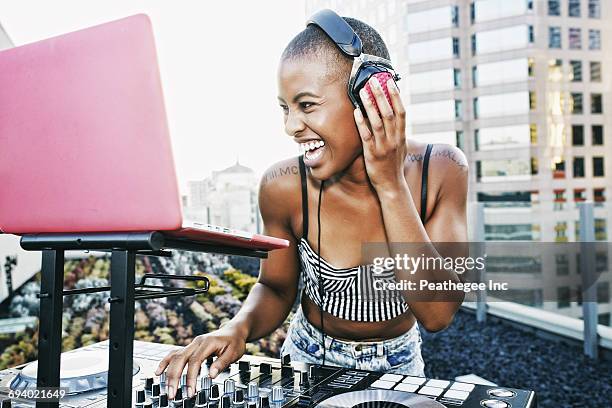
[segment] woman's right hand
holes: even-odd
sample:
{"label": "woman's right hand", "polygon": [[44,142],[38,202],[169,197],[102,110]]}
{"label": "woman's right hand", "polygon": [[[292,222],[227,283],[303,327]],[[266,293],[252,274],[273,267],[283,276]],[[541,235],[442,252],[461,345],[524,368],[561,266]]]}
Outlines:
{"label": "woman's right hand", "polygon": [[216,359],[209,369],[209,376],[214,378],[231,364],[239,359],[245,353],[247,335],[236,328],[227,325],[220,329],[213,332],[198,336],[187,347],[169,354],[160,362],[155,374],[159,375],[166,370],[167,393],[170,400],[174,398],[184,368],[187,364],[187,393],[189,397],[195,395],[197,377],[202,363],[211,355],[217,355]]}

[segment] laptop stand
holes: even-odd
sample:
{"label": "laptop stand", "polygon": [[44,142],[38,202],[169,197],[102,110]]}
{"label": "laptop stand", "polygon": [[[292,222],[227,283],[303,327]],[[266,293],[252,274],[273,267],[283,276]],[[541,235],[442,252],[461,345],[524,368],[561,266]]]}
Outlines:
{"label": "laptop stand", "polygon": [[[188,296],[206,292],[210,286],[207,278],[192,276],[178,276],[158,274],[146,274],[139,284],[135,284],[135,255],[162,256],[171,256],[169,249],[237,255],[261,258],[267,258],[267,251],[249,249],[184,240],[172,239],[157,230],[149,232],[46,234],[23,235],[20,242],[23,250],[42,251],[42,256],[38,353],[37,387],[60,387],[60,367],[63,296],[104,291],[110,290],[109,367],[108,372],[107,408],[132,408],[132,372],[134,329],[134,300],[150,299],[173,296]],[[89,288],[63,291],[64,263],[65,250],[99,250],[111,252],[110,286],[101,288]],[[197,289],[147,285],[146,279],[204,281],[204,288]],[[59,408],[59,401],[53,402],[37,402],[36,408]]]}

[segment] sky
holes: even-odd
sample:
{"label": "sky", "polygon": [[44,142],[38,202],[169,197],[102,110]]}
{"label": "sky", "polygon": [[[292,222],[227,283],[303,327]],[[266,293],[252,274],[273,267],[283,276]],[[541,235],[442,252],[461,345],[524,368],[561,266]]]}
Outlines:
{"label": "sky", "polygon": [[293,36],[303,29],[306,18],[304,0],[270,0],[265,2],[239,1],[205,1],[185,0],[178,2],[163,0],[107,0],[98,2],[70,0],[38,1],[21,0],[17,1],[0,1],[0,22],[16,46],[139,13],[147,13],[152,21],[155,35],[166,106],[179,182],[183,193],[187,193],[187,182],[209,176],[213,170],[220,170],[233,164],[238,160],[260,174],[276,161],[298,154],[297,146],[284,132],[282,113],[278,105],[276,75],[280,54]]}

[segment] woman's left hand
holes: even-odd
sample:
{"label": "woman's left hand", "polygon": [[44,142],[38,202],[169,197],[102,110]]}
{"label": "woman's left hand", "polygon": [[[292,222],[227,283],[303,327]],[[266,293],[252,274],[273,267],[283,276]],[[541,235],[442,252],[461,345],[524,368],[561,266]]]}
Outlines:
{"label": "woman's left hand", "polygon": [[403,172],[405,159],[407,152],[405,126],[406,113],[395,82],[391,79],[387,82],[388,90],[392,105],[387,99],[378,80],[373,76],[369,82],[381,114],[379,114],[376,107],[369,97],[365,87],[359,92],[368,118],[364,118],[359,108],[355,109],[354,116],[362,142],[366,168],[370,181],[378,193],[390,191],[392,192],[405,187],[406,183]]}

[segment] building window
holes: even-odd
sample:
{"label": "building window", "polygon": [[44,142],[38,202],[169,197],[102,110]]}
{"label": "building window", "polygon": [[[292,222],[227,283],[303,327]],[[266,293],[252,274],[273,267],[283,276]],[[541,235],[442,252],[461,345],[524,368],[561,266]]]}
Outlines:
{"label": "building window", "polygon": [[582,48],[581,43],[581,29],[579,28],[569,28],[569,48],[572,49],[580,49]]}
{"label": "building window", "polygon": [[593,191],[594,198],[594,202],[599,202],[599,203],[607,201],[605,199],[605,189],[603,188],[595,188]]}
{"label": "building window", "polygon": [[457,68],[454,68],[453,71],[453,75],[454,85],[455,89],[460,89],[461,87],[461,70]]}
{"label": "building window", "polygon": [[600,0],[589,0],[588,3],[588,9],[589,17],[592,18],[599,18],[601,17],[601,13]]}
{"label": "building window", "polygon": [[575,114],[582,114],[583,112],[583,97],[582,93],[571,93],[570,96],[570,113]]}
{"label": "building window", "polygon": [[601,34],[600,30],[589,29],[589,49],[592,50],[600,50],[601,48]]}
{"label": "building window", "polygon": [[591,129],[592,133],[592,145],[603,145],[604,143],[603,130],[603,126],[601,125],[592,125]]}
{"label": "building window", "polygon": [[453,51],[453,55],[455,58],[459,58],[460,56],[460,51],[459,38],[455,37],[453,37],[452,41]]}
{"label": "building window", "polygon": [[452,23],[454,27],[459,27],[459,11],[458,6],[454,5],[456,6],[452,6],[451,10],[452,18]]}
{"label": "building window", "polygon": [[471,53],[472,55],[476,55],[477,49],[477,43],[476,36],[477,35],[473,34],[471,36]]}
{"label": "building window", "polygon": [[556,159],[553,163],[553,178],[557,179],[560,178],[565,178],[565,160],[561,159]]}
{"label": "building window", "polygon": [[593,177],[603,177],[604,175],[604,158],[602,157],[593,157]]}
{"label": "building window", "polygon": [[548,0],[548,15],[551,16],[560,16],[561,14],[561,3],[560,5],[561,0]]}
{"label": "building window", "polygon": [[584,126],[582,125],[572,125],[571,130],[572,128],[572,145],[575,146],[583,146],[584,144]]}
{"label": "building window", "polygon": [[584,163],[584,158],[582,157],[574,157],[573,162],[573,177],[576,178],[582,178],[585,176]]}
{"label": "building window", "polygon": [[580,8],[581,4],[581,0],[569,0],[568,5],[568,15],[571,17],[579,17],[581,16],[581,12]]}
{"label": "building window", "polygon": [[535,91],[530,91],[529,94],[529,107],[532,111],[536,109],[536,95]]}
{"label": "building window", "polygon": [[456,131],[456,145],[459,149],[464,150],[465,144],[464,136],[464,132],[462,131]]}
{"label": "building window", "polygon": [[530,143],[533,145],[537,145],[538,140],[537,125],[538,124],[530,124]]}
{"label": "building window", "polygon": [[590,81],[593,82],[601,82],[601,63],[599,62],[591,61],[590,64]]}
{"label": "building window", "polygon": [[480,133],[479,129],[475,129],[474,132],[474,146],[476,151],[480,150],[479,149],[479,141]]}
{"label": "building window", "polygon": [[574,189],[574,202],[581,202],[586,201],[586,190],[583,188],[576,188],[578,189]]}
{"label": "building window", "polygon": [[557,306],[560,310],[562,308],[566,308],[570,306],[570,299],[571,295],[569,287],[563,286],[565,287],[561,287],[557,288]]}
{"label": "building window", "polygon": [[601,304],[605,304],[610,302],[610,299],[609,282],[599,282],[597,285],[597,303]]}
{"label": "building window", "polygon": [[478,119],[479,117],[479,101],[477,97],[476,96],[473,100],[473,107],[474,119]]}
{"label": "building window", "polygon": [[559,276],[565,276],[569,275],[569,260],[567,254],[557,254],[555,255],[556,267],[556,274]]}
{"label": "building window", "polygon": [[561,222],[556,222],[556,224],[554,228],[555,232],[555,241],[558,242],[567,242],[568,238],[566,234],[567,230],[567,222],[565,221],[559,221]]}
{"label": "building window", "polygon": [[596,218],[594,219],[595,229],[595,240],[599,241],[603,241],[607,240],[607,236],[606,219],[604,218]]}
{"label": "building window", "polygon": [[476,88],[478,83],[478,71],[477,66],[473,66],[472,69],[472,84],[473,88]]}
{"label": "building window", "polygon": [[533,43],[535,42],[535,38],[534,29],[533,25],[529,25],[528,28],[528,41],[529,43]]}
{"label": "building window", "polygon": [[598,93],[593,93],[590,95],[591,99],[591,113],[594,114],[600,114],[603,112],[602,101],[602,94]]}
{"label": "building window", "polygon": [[553,210],[556,211],[563,210],[565,205],[566,200],[565,195],[565,190],[563,189],[556,189],[554,190],[553,191],[554,195]]}
{"label": "building window", "polygon": [[534,59],[530,57],[528,60],[528,75],[529,77],[533,77],[535,76],[534,69]]}
{"label": "building window", "polygon": [[474,24],[475,18],[475,6],[474,2],[471,2],[470,5],[470,23],[473,24]]}
{"label": "building window", "polygon": [[462,117],[462,101],[460,100],[455,100],[455,118],[457,119],[461,119]]}
{"label": "building window", "polygon": [[559,27],[549,27],[549,48],[555,48],[560,49],[561,47],[561,28]]}
{"label": "building window", "polygon": [[533,10],[533,0],[527,0],[527,9],[529,10]]}
{"label": "building window", "polygon": [[576,60],[571,60],[570,63],[570,78],[572,82],[578,82],[582,81],[582,61]]}
{"label": "building window", "polygon": [[530,167],[531,175],[537,175],[538,173],[538,159],[535,157],[531,157],[530,162]]}

